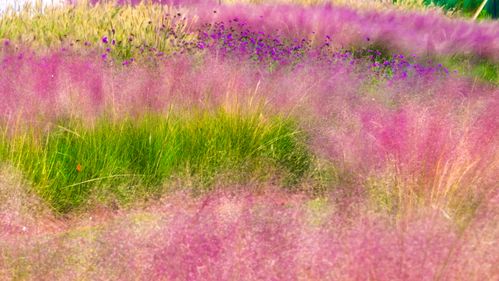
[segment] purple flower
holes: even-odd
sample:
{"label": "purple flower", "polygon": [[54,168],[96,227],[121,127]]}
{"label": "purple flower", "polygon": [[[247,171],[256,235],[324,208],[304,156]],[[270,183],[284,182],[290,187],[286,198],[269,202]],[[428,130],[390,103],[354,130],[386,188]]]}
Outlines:
{"label": "purple flower", "polygon": [[101,55],[101,58],[104,60],[108,59],[107,58],[107,54],[105,53]]}
{"label": "purple flower", "polygon": [[109,52],[112,50],[110,48],[106,48],[106,52],[110,53]]}
{"label": "purple flower", "polygon": [[117,42],[113,39],[111,42],[112,45],[115,45],[116,43]]}
{"label": "purple flower", "polygon": [[108,39],[109,38],[105,36],[103,37],[102,38],[102,42],[106,44],[109,42]]}

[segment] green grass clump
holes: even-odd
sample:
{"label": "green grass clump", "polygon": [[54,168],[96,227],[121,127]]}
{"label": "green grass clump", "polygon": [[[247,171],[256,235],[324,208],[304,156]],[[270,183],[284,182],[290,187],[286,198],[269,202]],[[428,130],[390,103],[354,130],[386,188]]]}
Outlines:
{"label": "green grass clump", "polygon": [[292,120],[280,117],[266,119],[260,114],[229,113],[220,110],[215,112],[171,114],[167,116],[148,116],[117,121],[99,120],[91,128],[75,120],[61,121],[49,132],[42,135],[33,131],[3,138],[0,147],[4,160],[19,168],[32,183],[36,192],[50,204],[56,211],[64,213],[84,205],[94,194],[103,194],[124,203],[140,198],[158,195],[164,191],[165,182],[171,179],[190,177],[201,179],[202,187],[209,188],[219,174],[229,173],[234,181],[273,176],[277,172],[288,185],[296,184],[309,168],[310,158],[302,137]]}
{"label": "green grass clump", "polygon": [[499,85],[499,64],[492,63],[484,60],[478,63],[473,67],[471,71],[474,76],[479,78],[482,80],[493,83],[494,84]]}
{"label": "green grass clump", "polygon": [[449,58],[444,58],[440,61],[450,69],[457,70],[460,74],[465,76],[472,77],[476,80],[497,85],[499,85],[499,64],[483,58],[456,55]]}

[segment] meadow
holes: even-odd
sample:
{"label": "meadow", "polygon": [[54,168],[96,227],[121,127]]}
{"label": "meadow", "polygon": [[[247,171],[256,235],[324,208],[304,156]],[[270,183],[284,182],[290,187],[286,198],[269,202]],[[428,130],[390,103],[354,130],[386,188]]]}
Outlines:
{"label": "meadow", "polygon": [[272,1],[187,1],[71,2],[61,6],[26,6],[20,10],[8,9],[0,15],[0,280],[498,280],[499,205],[499,110],[499,23],[484,16],[473,22],[462,13],[416,1]]}

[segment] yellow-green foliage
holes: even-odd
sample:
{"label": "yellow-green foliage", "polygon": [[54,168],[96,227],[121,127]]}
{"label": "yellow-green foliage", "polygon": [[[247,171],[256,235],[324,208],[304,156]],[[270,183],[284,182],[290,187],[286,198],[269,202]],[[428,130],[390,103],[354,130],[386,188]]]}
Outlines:
{"label": "yellow-green foliage", "polygon": [[108,37],[110,46],[113,38],[117,44],[112,47],[113,55],[126,58],[137,54],[141,48],[154,48],[158,51],[168,53],[173,52],[179,43],[195,39],[195,36],[186,32],[187,24],[185,10],[172,8],[164,5],[148,4],[142,4],[134,7],[109,4],[101,4],[93,6],[83,3],[75,5],[67,5],[60,7],[46,7],[27,5],[19,11],[8,10],[0,19],[0,38],[9,39],[14,44],[40,49],[73,45],[74,48],[86,48],[85,41],[94,46],[100,46],[104,49],[107,45],[101,42],[104,36]]}
{"label": "yellow-green foliage", "polygon": [[308,220],[311,226],[318,227],[327,222],[328,218],[334,210],[333,205],[329,202],[327,198],[323,197],[319,197],[312,199],[307,202],[307,212]]}
{"label": "yellow-green foliage", "polygon": [[113,122],[104,118],[92,128],[86,127],[77,120],[61,121],[58,127],[41,138],[36,132],[21,134],[11,137],[5,136],[0,139],[0,161],[4,161],[22,171],[24,176],[33,183],[35,191],[56,210],[66,212],[88,202],[92,196],[114,198],[123,203],[128,203],[137,198],[150,197],[161,193],[163,183],[174,177],[185,178],[191,176],[201,178],[205,187],[209,187],[211,181],[219,174],[234,172],[234,181],[245,181],[244,177],[260,179],[260,171],[274,171],[283,175],[284,185],[291,186],[299,182],[310,167],[310,155],[293,120],[279,117],[265,118],[259,113],[247,116],[232,114],[221,110],[213,113],[199,113],[188,117],[186,112],[181,115],[153,116]]}

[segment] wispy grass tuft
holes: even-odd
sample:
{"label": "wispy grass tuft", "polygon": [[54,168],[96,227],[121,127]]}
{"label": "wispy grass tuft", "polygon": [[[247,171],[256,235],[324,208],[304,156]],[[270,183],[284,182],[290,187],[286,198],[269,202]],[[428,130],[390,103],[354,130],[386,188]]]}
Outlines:
{"label": "wispy grass tuft", "polygon": [[8,10],[0,16],[0,38],[10,39],[10,45],[28,46],[39,51],[54,48],[68,48],[80,52],[92,52],[98,49],[103,52],[108,48],[113,50],[110,55],[120,59],[136,58],[153,47],[155,52],[171,53],[180,48],[184,48],[195,36],[187,33],[188,21],[185,14],[188,10],[157,4],[140,4],[135,6],[123,5],[116,5],[111,2],[94,5],[90,5],[85,1],[78,1],[78,4],[42,8],[32,5],[26,5],[20,11]]}
{"label": "wispy grass tuft", "polygon": [[50,132],[42,134],[33,130],[13,137],[8,140],[4,138],[0,147],[4,159],[23,171],[25,176],[31,180],[37,193],[48,202],[56,210],[63,213],[85,204],[93,194],[111,196],[119,202],[126,203],[138,197],[147,197],[157,195],[164,191],[162,187],[165,181],[178,177],[191,177],[199,179],[201,188],[209,188],[219,174],[229,174],[231,181],[240,181],[255,177],[269,176],[269,169],[280,175],[287,185],[296,184],[309,168],[310,159],[301,135],[292,120],[277,117],[266,119],[261,114],[246,115],[230,113],[220,110],[212,113],[192,113],[170,114],[165,117],[151,115],[138,118],[128,118],[119,121],[99,120],[90,128],[75,120],[59,121]]}

